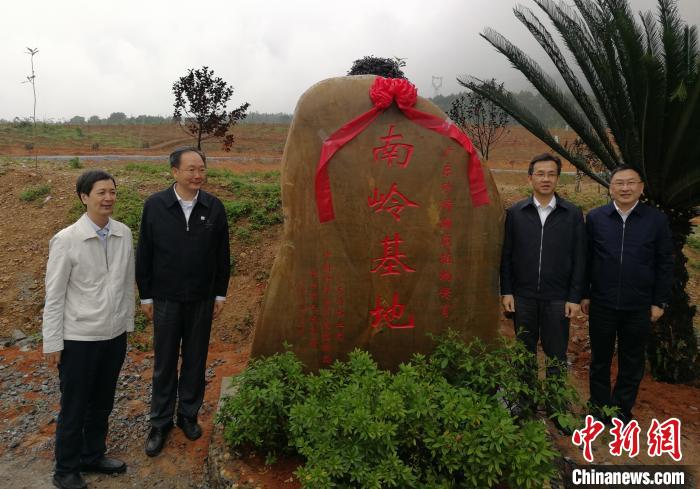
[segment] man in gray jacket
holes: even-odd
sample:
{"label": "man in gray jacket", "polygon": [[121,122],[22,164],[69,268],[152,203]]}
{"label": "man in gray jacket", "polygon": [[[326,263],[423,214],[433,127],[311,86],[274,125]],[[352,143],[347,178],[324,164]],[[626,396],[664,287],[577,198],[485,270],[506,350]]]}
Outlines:
{"label": "man in gray jacket", "polygon": [[126,332],[134,330],[134,261],[131,231],[127,226],[110,218],[116,199],[116,185],[112,176],[102,170],[89,170],[77,179],[76,192],[87,211],[75,223],[57,233],[50,241],[46,277],[46,294],[43,318],[43,350],[49,365],[59,368],[61,403],[56,432],[54,486],[63,489],[82,489],[87,486],[79,472],[120,473],[126,471],[126,463],[105,456],[109,416],[112,410],[117,379],[126,353]]}

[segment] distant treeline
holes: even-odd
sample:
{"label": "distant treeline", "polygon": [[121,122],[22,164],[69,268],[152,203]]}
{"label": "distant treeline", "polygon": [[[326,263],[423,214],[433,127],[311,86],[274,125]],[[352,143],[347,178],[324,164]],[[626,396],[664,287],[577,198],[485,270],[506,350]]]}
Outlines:
{"label": "distant treeline", "polygon": [[[107,119],[94,115],[87,118],[77,115],[68,120],[52,121],[41,121],[45,123],[68,124],[80,125],[119,124],[168,124],[174,122],[171,116],[148,115],[128,116],[122,112],[112,112]],[[539,93],[533,93],[529,91],[513,92],[518,101],[542,120],[548,128],[564,128],[567,124]],[[288,124],[292,121],[292,114],[280,112],[274,113],[251,112],[241,123]],[[456,94],[440,95],[430,98],[433,102],[445,112],[449,111],[452,103],[461,93]],[[12,121],[0,119],[0,123],[9,123],[22,124],[31,123],[31,118],[16,118]]]}
{"label": "distant treeline", "polygon": [[[542,96],[538,93],[533,93],[529,91],[521,91],[519,92],[513,92],[514,97],[524,106],[544,122],[545,127],[554,128],[565,128],[567,124]],[[446,113],[450,110],[452,102],[458,97],[466,92],[447,95],[439,95],[429,99]],[[518,124],[514,120],[513,124]]]}
{"label": "distant treeline", "polygon": [[[132,124],[136,125],[159,124],[169,124],[174,122],[171,116],[148,115],[128,116],[122,112],[113,112],[108,117],[104,118],[94,115],[87,118],[86,117],[77,115],[67,120],[45,120],[40,122],[47,124],[95,125],[113,125]],[[251,112],[247,116],[241,123],[284,124],[289,124],[292,118],[292,114],[282,113],[267,113]],[[26,125],[31,124],[31,118],[25,118],[15,117],[14,120],[10,120],[0,119],[0,124],[5,123],[12,123],[20,125]]]}

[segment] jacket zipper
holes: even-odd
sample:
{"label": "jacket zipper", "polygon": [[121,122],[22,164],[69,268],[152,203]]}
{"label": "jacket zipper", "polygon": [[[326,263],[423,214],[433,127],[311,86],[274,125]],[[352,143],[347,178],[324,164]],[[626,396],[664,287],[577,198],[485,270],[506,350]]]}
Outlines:
{"label": "jacket zipper", "polygon": [[107,248],[108,246],[109,239],[108,235],[105,239],[104,246],[103,245],[104,250],[105,260],[107,271],[109,272],[108,252]]}
{"label": "jacket zipper", "polygon": [[537,292],[540,292],[541,272],[543,246],[544,224],[542,224],[541,229],[540,243],[539,252],[538,275],[537,288]]}
{"label": "jacket zipper", "polygon": [[[108,274],[110,269],[108,258],[108,251],[109,235],[105,238],[104,247],[105,261]],[[107,294],[110,307],[114,308],[114,302],[109,285],[106,285]],[[114,321],[114,314],[110,314],[110,337],[113,337],[115,328]]]}
{"label": "jacket zipper", "polygon": [[622,283],[621,285],[622,275],[623,256],[624,250],[624,244],[626,225],[626,220],[623,220],[622,233],[621,245],[620,258],[620,262],[618,282],[618,299],[617,304],[618,308],[620,307],[621,295]]}

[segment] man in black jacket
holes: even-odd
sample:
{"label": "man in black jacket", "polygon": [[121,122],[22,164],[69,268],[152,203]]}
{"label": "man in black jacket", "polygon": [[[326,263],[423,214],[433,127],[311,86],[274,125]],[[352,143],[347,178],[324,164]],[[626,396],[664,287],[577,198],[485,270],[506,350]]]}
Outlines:
{"label": "man in black jacket", "polygon": [[533,190],[532,197],[519,201],[507,210],[501,265],[501,284],[502,304],[506,313],[512,313],[517,336],[531,353],[536,353],[539,339],[546,356],[556,361],[547,368],[547,375],[557,375],[566,364],[566,355],[569,333],[569,319],[579,312],[585,276],[585,231],[582,211],[554,193],[562,169],[559,157],[546,153],[533,158],[528,168],[528,178]]}
{"label": "man in black jacket", "polygon": [[[582,302],[583,313],[590,314],[589,329],[591,349],[590,387],[591,404],[595,407],[614,406],[620,409],[618,417],[625,423],[632,419],[632,410],[645,369],[645,348],[651,325],[663,315],[670,293],[673,269],[673,248],[668,220],[662,212],[639,201],[644,185],[638,172],[627,165],[615,169],[611,175],[610,192],[613,202],[590,211],[586,223],[588,239],[588,278],[591,293]],[[611,393],[611,364],[617,338],[618,348],[618,374],[614,388]]]}
{"label": "man in black jacket", "polygon": [[[201,429],[197,422],[197,415],[204,398],[206,362],[212,319],[219,316],[224,306],[230,273],[229,240],[227,219],[224,207],[220,200],[201,189],[206,175],[206,161],[203,153],[193,148],[181,148],[170,154],[171,171],[175,179],[174,185],[149,197],[144,205],[136,257],[136,278],[143,312],[154,325],[154,365],[150,419],[151,429],[145,447],[147,455],[154,456],[161,452],[172,425],[177,395],[177,424],[189,439],[194,440],[201,436]],[[177,369],[180,352],[182,356],[179,378]]]}

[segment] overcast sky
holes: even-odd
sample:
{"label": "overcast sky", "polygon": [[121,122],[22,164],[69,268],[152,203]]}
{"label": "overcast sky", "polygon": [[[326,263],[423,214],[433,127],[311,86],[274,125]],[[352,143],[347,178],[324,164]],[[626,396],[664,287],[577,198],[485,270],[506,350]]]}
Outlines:
{"label": "overcast sky", "polygon": [[[538,46],[512,14],[515,0],[404,0],[400,1],[352,0],[347,2],[306,0],[188,0],[102,0],[22,0],[3,3],[0,13],[0,119],[32,115],[32,89],[22,82],[30,72],[30,59],[25,48],[39,48],[35,61],[38,103],[37,119],[66,119],[76,115],[105,117],[117,111],[132,115],[172,115],[172,83],[189,68],[207,65],[236,88],[231,106],[250,101],[252,112],[292,112],[299,96],[316,81],[345,74],[354,60],[370,54],[383,57],[406,58],[405,73],[423,96],[433,96],[432,76],[444,77],[440,93],[447,94],[461,90],[455,77],[466,74],[487,78],[496,77],[515,89],[527,88],[526,82],[478,35],[486,27],[493,27],[540,60],[544,60]],[[691,24],[700,25],[700,0],[680,0],[678,4],[683,17]],[[630,0],[635,10],[655,9],[655,0]],[[538,12],[535,2],[524,0],[520,2]]]}

